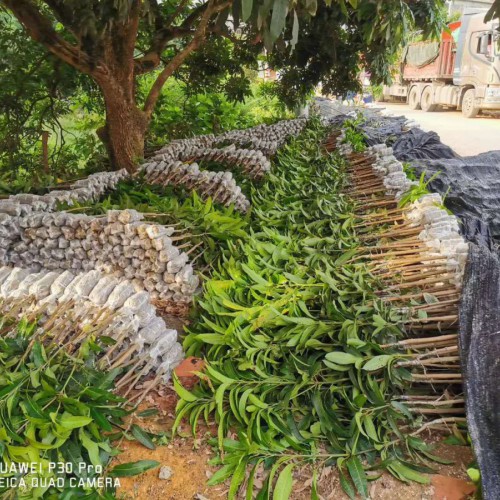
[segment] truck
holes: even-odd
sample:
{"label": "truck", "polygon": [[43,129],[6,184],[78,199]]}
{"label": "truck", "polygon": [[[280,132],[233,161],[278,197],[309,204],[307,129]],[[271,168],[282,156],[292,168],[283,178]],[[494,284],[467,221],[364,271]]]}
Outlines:
{"label": "truck", "polygon": [[442,34],[439,41],[422,41],[409,44],[404,50],[399,73],[399,82],[383,88],[383,101],[395,100],[404,101],[413,109],[421,109],[427,112],[435,111],[443,107],[461,110],[465,117],[470,118],[477,116],[480,111],[500,112],[500,36],[498,20],[484,23],[485,11],[465,11],[459,21],[450,24]]}

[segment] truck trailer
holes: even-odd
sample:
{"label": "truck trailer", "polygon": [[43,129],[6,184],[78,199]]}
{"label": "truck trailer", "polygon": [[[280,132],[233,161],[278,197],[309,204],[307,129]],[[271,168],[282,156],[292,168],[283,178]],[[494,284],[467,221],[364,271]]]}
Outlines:
{"label": "truck trailer", "polygon": [[448,30],[443,32],[440,40],[411,43],[404,50],[401,65],[399,83],[383,87],[383,100],[403,100],[413,109],[421,109],[428,112],[435,111],[442,107],[455,108],[462,111],[463,115],[469,118],[476,117],[480,110],[500,111],[500,35],[498,21],[484,23],[485,11],[475,11],[465,12],[460,21],[450,24]]}

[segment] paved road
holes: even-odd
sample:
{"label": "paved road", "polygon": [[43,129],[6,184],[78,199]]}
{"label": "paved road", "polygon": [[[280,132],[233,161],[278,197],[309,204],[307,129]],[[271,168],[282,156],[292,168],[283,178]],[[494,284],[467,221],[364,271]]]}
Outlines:
{"label": "paved road", "polygon": [[462,156],[470,156],[492,150],[500,150],[500,118],[482,116],[472,119],[463,118],[461,112],[453,111],[442,111],[427,113],[420,110],[416,111],[410,109],[407,105],[391,103],[379,103],[376,107],[385,107],[389,113],[396,115],[403,115],[419,123],[422,129],[428,131],[432,130],[438,133],[442,141]]}

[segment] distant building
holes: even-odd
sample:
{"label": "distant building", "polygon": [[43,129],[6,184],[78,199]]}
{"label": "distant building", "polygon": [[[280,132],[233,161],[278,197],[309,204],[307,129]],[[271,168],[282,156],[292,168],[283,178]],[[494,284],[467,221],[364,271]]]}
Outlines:
{"label": "distant building", "polygon": [[466,9],[489,9],[495,0],[448,0],[447,2],[449,15],[450,14],[458,13],[462,14]]}
{"label": "distant building", "polygon": [[275,81],[277,78],[277,72],[267,66],[267,62],[262,61],[258,61],[258,67],[259,65],[258,74],[259,78],[260,78],[265,81]]}

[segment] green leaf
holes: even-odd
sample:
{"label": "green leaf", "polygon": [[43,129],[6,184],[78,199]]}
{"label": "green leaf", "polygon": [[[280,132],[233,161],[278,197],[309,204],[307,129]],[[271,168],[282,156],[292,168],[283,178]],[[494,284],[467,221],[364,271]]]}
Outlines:
{"label": "green leaf", "polygon": [[397,477],[403,481],[414,481],[423,484],[430,484],[430,479],[422,475],[416,471],[405,465],[399,461],[393,461],[388,467],[389,471],[394,473]]}
{"label": "green leaf", "polygon": [[87,451],[92,464],[95,466],[99,466],[102,465],[99,455],[99,448],[98,444],[93,441],[83,429],[80,429],[79,434],[80,441]]}
{"label": "green leaf", "polygon": [[448,465],[454,464],[456,462],[453,460],[449,460],[439,456],[432,454],[426,450],[419,450],[419,452],[423,454],[428,458],[433,461],[441,464]]}
{"label": "green leaf", "polygon": [[285,26],[288,9],[288,0],[275,0],[273,4],[273,8],[270,27],[270,33],[271,41],[273,42],[277,40],[283,31]]}
{"label": "green leaf", "polygon": [[174,372],[173,381],[175,390],[178,395],[181,399],[185,401],[192,402],[197,401],[198,398],[190,392],[188,391],[182,386]]}
{"label": "green leaf", "polygon": [[434,304],[438,302],[438,299],[434,295],[427,293],[423,293],[423,297],[426,303],[429,304]]}
{"label": "green leaf", "polygon": [[326,354],[325,358],[329,361],[341,365],[347,365],[355,363],[361,358],[345,352],[338,351],[334,351],[336,352],[331,352]]}
{"label": "green leaf", "polygon": [[339,266],[347,262],[352,259],[352,258],[360,251],[356,248],[343,252],[341,256],[335,261],[335,266]]}
{"label": "green leaf", "polygon": [[31,383],[34,388],[38,388],[41,384],[40,383],[40,374],[39,370],[31,370],[29,376],[30,374],[30,379]]}
{"label": "green leaf", "polygon": [[[257,284],[266,285],[264,286],[269,286],[270,283],[259,275],[259,274],[254,271],[248,266],[246,264],[242,264],[241,266],[242,268],[249,277]],[[279,0],[281,1],[285,1],[286,5],[288,2],[288,0]]]}
{"label": "green leaf", "polygon": [[132,434],[136,439],[138,441],[143,445],[148,448],[152,450],[154,450],[156,447],[148,434],[139,426],[135,424],[131,427]]}
{"label": "green leaf", "polygon": [[375,326],[380,329],[385,327],[387,324],[386,320],[381,316],[377,314],[376,313],[373,317],[374,322],[373,320]]}
{"label": "green leaf", "polygon": [[69,462],[73,465],[73,469],[78,476],[79,464],[84,462],[82,455],[80,446],[75,442],[71,440],[67,440],[61,447],[61,451],[65,460]]}
{"label": "green leaf", "polygon": [[242,0],[242,21],[245,22],[248,20],[252,12],[253,2],[253,0]]}
{"label": "green leaf", "polygon": [[27,414],[31,417],[39,419],[43,419],[48,420],[48,416],[38,404],[32,399],[27,395],[22,404]]}
{"label": "green leaf", "polygon": [[198,341],[199,341],[206,344],[217,345],[225,345],[227,341],[224,335],[218,334],[198,334],[196,337]]}
{"label": "green leaf", "polygon": [[128,477],[137,475],[157,467],[161,464],[159,462],[152,460],[141,460],[139,461],[126,463],[115,466],[110,472],[110,475],[114,477]]}
{"label": "green leaf", "polygon": [[478,483],[480,481],[481,477],[481,475],[479,469],[475,468],[468,468],[467,471],[467,473],[470,478],[474,483]]}
{"label": "green leaf", "polygon": [[466,446],[467,444],[466,440],[461,437],[459,437],[455,435],[450,435],[442,441],[446,444],[457,446]]}
{"label": "green leaf", "polygon": [[73,416],[67,413],[65,413],[58,418],[57,417],[57,422],[64,428],[69,430],[87,426],[89,424],[94,420],[90,417],[78,416]]}
{"label": "green leaf", "polygon": [[311,500],[320,500],[320,498],[318,492],[318,483],[317,485],[318,479],[318,475],[317,470],[315,467],[313,470],[313,474],[311,488]]}
{"label": "green leaf", "polygon": [[370,415],[366,415],[363,419],[363,424],[366,431],[366,434],[373,440],[377,442],[379,441],[379,439],[376,428]]}
{"label": "green leaf", "polygon": [[241,484],[245,478],[246,472],[246,461],[242,459],[236,468],[232,476],[232,477],[228,493],[228,500],[233,500],[236,496],[238,492],[239,488]]}
{"label": "green leaf", "polygon": [[226,383],[222,383],[217,389],[215,395],[215,400],[217,407],[217,408],[219,415],[223,415],[223,410],[224,394],[230,385],[230,384]]}
{"label": "green leaf", "polygon": [[419,309],[417,313],[417,317],[420,319],[427,319],[428,317],[428,315],[426,311],[422,309]]}
{"label": "green leaf", "polygon": [[254,495],[254,490],[255,474],[263,460],[261,457],[253,466],[249,475],[247,483],[247,489],[246,493],[245,500],[252,500]]}
{"label": "green leaf", "polygon": [[207,482],[207,485],[211,486],[219,484],[223,482],[227,479],[232,476],[233,472],[235,469],[235,464],[227,464],[213,474]]}
{"label": "green leaf", "polygon": [[347,495],[351,500],[355,500],[356,494],[352,484],[341,469],[339,469],[339,478],[342,489]]}
{"label": "green leaf", "polygon": [[42,344],[38,341],[37,341],[33,344],[32,351],[32,355],[36,368],[39,368],[44,365],[44,364],[47,360],[44,348]]}
{"label": "green leaf", "polygon": [[293,22],[291,43],[292,49],[295,47],[298,41],[299,31],[299,21],[296,10],[294,10],[293,17]]}
{"label": "green leaf", "polygon": [[276,482],[273,494],[273,500],[288,500],[292,491],[293,481],[293,476],[292,472],[295,465],[293,464],[289,464],[284,467],[280,473]]}
{"label": "green leaf", "polygon": [[218,371],[214,369],[211,365],[207,364],[206,369],[206,371],[210,377],[216,380],[229,385],[234,383],[238,381],[227,377]]}
{"label": "green leaf", "polygon": [[384,367],[393,359],[393,355],[379,355],[372,358],[363,365],[363,370],[368,371],[375,371],[380,369]]}
{"label": "green leaf", "polygon": [[249,396],[249,401],[254,405],[262,409],[264,409],[268,408],[269,405],[262,401],[257,397],[253,394],[250,393]]}
{"label": "green leaf", "polygon": [[360,460],[357,456],[353,456],[346,461],[346,465],[349,472],[351,478],[357,490],[363,499],[368,497],[368,486],[365,472]]}
{"label": "green leaf", "polygon": [[403,414],[403,415],[409,419],[413,419],[413,416],[409,410],[408,410],[407,406],[400,402],[396,401],[391,401],[391,405],[398,411]]}
{"label": "green leaf", "polygon": [[350,369],[349,365],[340,365],[333,363],[330,362],[326,360],[324,360],[323,363],[328,367],[334,370],[339,371],[345,372],[350,370]]}

